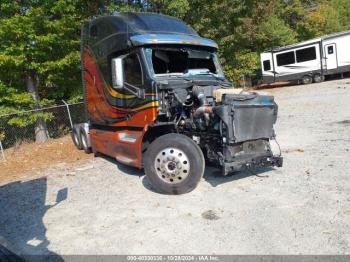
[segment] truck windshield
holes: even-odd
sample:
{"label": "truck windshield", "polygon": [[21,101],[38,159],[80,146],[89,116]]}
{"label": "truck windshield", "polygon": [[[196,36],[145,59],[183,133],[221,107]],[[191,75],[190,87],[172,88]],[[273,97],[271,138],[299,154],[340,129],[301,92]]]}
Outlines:
{"label": "truck windshield", "polygon": [[203,50],[184,48],[146,48],[145,51],[148,63],[149,64],[153,75],[157,77],[166,76],[192,77],[196,76],[207,75],[221,78],[225,78],[216,53]]}

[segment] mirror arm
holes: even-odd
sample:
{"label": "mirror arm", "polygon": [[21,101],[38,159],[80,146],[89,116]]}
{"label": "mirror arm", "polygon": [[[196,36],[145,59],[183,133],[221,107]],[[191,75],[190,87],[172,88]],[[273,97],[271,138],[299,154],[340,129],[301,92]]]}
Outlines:
{"label": "mirror arm", "polygon": [[139,98],[143,99],[145,98],[145,94],[144,89],[139,88],[126,82],[124,82],[124,88],[128,91],[135,95]]}

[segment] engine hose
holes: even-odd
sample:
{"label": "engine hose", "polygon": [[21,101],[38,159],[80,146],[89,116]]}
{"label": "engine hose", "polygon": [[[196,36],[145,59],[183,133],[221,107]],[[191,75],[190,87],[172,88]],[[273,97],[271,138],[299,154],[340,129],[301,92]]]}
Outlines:
{"label": "engine hose", "polygon": [[197,108],[193,114],[193,117],[197,118],[206,113],[212,114],[213,112],[213,107],[211,106],[202,106],[198,108]]}
{"label": "engine hose", "polygon": [[199,100],[201,106],[207,105],[207,100],[205,95],[203,94],[205,93],[200,93],[197,95],[197,99]]}
{"label": "engine hose", "polygon": [[282,153],[281,148],[276,138],[277,137],[273,137],[272,141],[273,140],[274,140],[278,147],[279,151],[279,155],[277,156],[281,157]]}
{"label": "engine hose", "polygon": [[203,88],[198,86],[194,86],[192,89],[193,95],[198,99],[201,106],[207,105],[208,104],[206,96],[204,92],[204,89]]}

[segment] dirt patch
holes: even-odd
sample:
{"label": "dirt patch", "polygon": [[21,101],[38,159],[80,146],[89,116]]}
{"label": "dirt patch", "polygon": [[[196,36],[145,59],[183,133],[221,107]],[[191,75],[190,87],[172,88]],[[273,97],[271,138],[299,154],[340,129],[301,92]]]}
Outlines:
{"label": "dirt patch", "polygon": [[206,211],[201,214],[202,216],[202,218],[209,220],[216,220],[220,219],[220,217],[216,215],[215,211],[211,210],[207,210],[209,211]]}
{"label": "dirt patch", "polygon": [[278,82],[267,84],[261,84],[257,86],[251,88],[256,90],[265,89],[271,89],[283,87],[292,85],[294,83],[289,82],[285,81],[287,82]]}
{"label": "dirt patch", "polygon": [[66,136],[58,139],[53,139],[44,144],[28,143],[13,147],[9,149],[5,150],[6,162],[0,162],[0,184],[6,182],[22,179],[26,179],[33,176],[40,175],[40,171],[56,164],[66,163],[67,164],[75,162],[82,159],[92,159],[93,155],[88,155],[83,152],[76,149],[71,140],[70,136]]}
{"label": "dirt patch", "polygon": [[[229,176],[221,177],[217,168],[207,167],[203,178],[196,189],[186,195],[170,196],[154,192],[147,177],[138,169],[125,166],[107,157],[84,159],[90,157],[75,149],[68,138],[67,143],[54,149],[64,151],[71,159],[76,152],[83,158],[75,163],[57,164],[46,171],[40,171],[41,178],[2,185],[0,192],[0,228],[9,243],[23,254],[47,255],[56,254],[104,255],[129,253],[146,255],[179,254],[283,254],[287,255],[338,254],[350,254],[350,185],[349,180],[350,160],[350,133],[347,127],[336,123],[350,118],[350,89],[336,89],[348,79],[304,86],[284,87],[274,93],[279,109],[276,132],[283,154],[285,165],[281,168],[269,168],[247,172],[238,172]],[[308,102],[319,103],[323,106],[302,108],[294,106]],[[280,152],[273,142],[275,153]],[[0,162],[0,176],[3,170]]]}
{"label": "dirt patch", "polygon": [[301,152],[299,153],[302,153],[306,151],[302,148],[288,148],[290,149],[282,150],[283,153]]}

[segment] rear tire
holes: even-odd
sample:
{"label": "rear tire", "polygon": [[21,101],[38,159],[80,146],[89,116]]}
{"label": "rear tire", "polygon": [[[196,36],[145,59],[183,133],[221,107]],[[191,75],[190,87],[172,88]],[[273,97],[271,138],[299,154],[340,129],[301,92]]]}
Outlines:
{"label": "rear tire", "polygon": [[308,75],[304,75],[306,76],[303,76],[301,80],[302,84],[311,84],[312,82],[312,77]]}
{"label": "rear tire", "polygon": [[152,142],[145,153],[144,160],[144,169],[147,177],[156,190],[168,194],[182,194],[192,191],[197,185],[204,174],[205,162],[202,151],[196,143],[191,139],[184,135],[171,133],[172,134],[163,135]]}
{"label": "rear tire", "polygon": [[102,154],[100,152],[92,150],[92,151],[94,155],[94,157],[100,157]]}
{"label": "rear tire", "polygon": [[313,78],[314,83],[319,83],[324,81],[324,76],[323,76],[319,74],[315,74]]}
{"label": "rear tire", "polygon": [[73,128],[72,133],[71,132],[72,139],[74,144],[78,150],[82,150],[83,149],[81,140],[80,133],[77,129],[78,128]]}
{"label": "rear tire", "polygon": [[84,129],[83,131],[82,129],[81,134],[81,141],[82,147],[85,152],[85,153],[90,154],[92,152],[91,148],[88,144],[88,140],[87,135]]}

